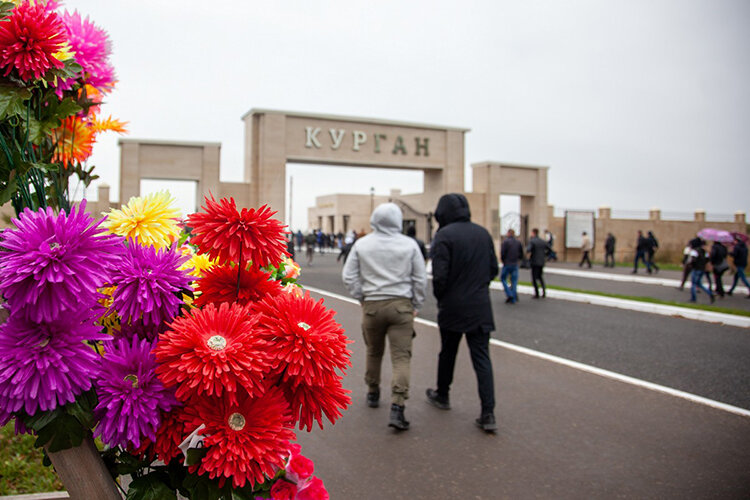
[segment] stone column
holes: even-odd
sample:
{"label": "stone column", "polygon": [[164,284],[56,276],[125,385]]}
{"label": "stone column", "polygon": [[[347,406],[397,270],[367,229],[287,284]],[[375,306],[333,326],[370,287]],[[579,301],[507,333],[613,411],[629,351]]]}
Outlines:
{"label": "stone column", "polygon": [[656,221],[661,220],[661,210],[657,208],[651,208],[649,212],[649,220]]}
{"label": "stone column", "polygon": [[739,223],[745,224],[746,222],[746,213],[742,211],[736,211],[734,215],[734,222]]}
{"label": "stone column", "polygon": [[121,150],[121,159],[120,164],[121,172],[120,176],[119,201],[120,205],[126,205],[131,197],[136,197],[140,195],[139,147],[138,143],[120,140],[119,143]]}
{"label": "stone column", "polygon": [[706,220],[706,214],[705,210],[701,209],[699,209],[695,211],[694,216],[694,221],[697,222],[705,222]]}
{"label": "stone column", "polygon": [[607,220],[611,219],[611,208],[607,206],[603,206],[598,208],[598,218],[602,220]]}

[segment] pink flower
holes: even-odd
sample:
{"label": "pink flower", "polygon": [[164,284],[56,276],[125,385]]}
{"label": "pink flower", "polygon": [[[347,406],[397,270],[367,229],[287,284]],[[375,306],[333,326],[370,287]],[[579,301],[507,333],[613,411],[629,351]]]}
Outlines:
{"label": "pink flower", "polygon": [[296,483],[302,482],[308,479],[314,471],[314,463],[308,458],[300,454],[296,454],[292,453],[291,457],[286,467],[286,471],[287,477]]}
{"label": "pink flower", "polygon": [[[83,71],[85,82],[102,91],[106,92],[112,89],[115,79],[114,69],[108,60],[111,50],[110,42],[106,31],[98,27],[87,18],[82,18],[78,12],[69,13],[65,12],[62,16],[67,32],[69,41],[77,63],[81,65]],[[67,81],[61,84],[61,89],[66,90],[70,88],[72,81]]]}
{"label": "pink flower", "polygon": [[299,500],[329,500],[329,495],[323,484],[322,480],[320,478],[313,476],[303,489],[298,492],[296,499]]}
{"label": "pink flower", "polygon": [[297,486],[290,482],[283,479],[278,479],[273,485],[270,491],[271,495],[271,499],[276,500],[295,500],[297,493]]}

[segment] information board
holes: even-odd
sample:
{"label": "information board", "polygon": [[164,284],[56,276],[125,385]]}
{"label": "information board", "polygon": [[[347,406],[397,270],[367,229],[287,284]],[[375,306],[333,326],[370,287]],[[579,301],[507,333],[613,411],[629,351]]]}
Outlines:
{"label": "information board", "polygon": [[565,248],[581,248],[582,244],[582,233],[586,231],[593,243],[595,241],[594,236],[594,217],[595,215],[593,211],[565,211]]}

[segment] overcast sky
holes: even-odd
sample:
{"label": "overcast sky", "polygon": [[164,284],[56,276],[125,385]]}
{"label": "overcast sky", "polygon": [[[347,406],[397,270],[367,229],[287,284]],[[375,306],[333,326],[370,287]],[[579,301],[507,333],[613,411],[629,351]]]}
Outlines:
{"label": "overcast sky", "polygon": [[[238,2],[66,0],[64,7],[87,15],[110,34],[119,82],[104,111],[129,122],[130,138],[217,141],[222,142],[222,180],[241,180],[244,129],[240,117],[253,107],[401,120],[472,128],[466,136],[467,188],[469,163],[487,160],[549,165],[549,202],[557,207],[594,209],[605,204],[616,210],[645,210],[658,206],[665,212],[691,212],[699,207],[714,213],[750,212],[748,193],[750,185],[750,4],[747,0],[507,1],[317,1]],[[408,192],[422,191],[421,172],[363,173],[361,169],[304,166],[288,167],[295,180],[295,227],[313,196],[341,191],[386,194],[392,186]],[[100,176],[118,193],[119,155],[116,136],[108,136],[96,146],[93,161]]]}

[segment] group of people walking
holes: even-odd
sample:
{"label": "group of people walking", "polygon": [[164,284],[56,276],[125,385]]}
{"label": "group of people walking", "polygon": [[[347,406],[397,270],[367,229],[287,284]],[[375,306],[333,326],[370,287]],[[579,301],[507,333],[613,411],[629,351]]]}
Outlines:
{"label": "group of people walking", "polygon": [[[403,432],[411,427],[405,413],[405,404],[410,394],[410,364],[414,332],[413,321],[424,302],[427,285],[424,256],[416,239],[403,234],[401,209],[393,203],[385,203],[374,209],[370,221],[373,232],[354,241],[342,271],[342,278],[350,294],[362,303],[362,329],[367,352],[365,376],[367,405],[374,408],[379,406],[382,362],[387,338],[390,349],[392,368],[389,426]],[[498,275],[499,267],[493,241],[486,229],[472,222],[468,201],[463,194],[448,194],[441,197],[434,213],[439,227],[431,246],[433,293],[438,302],[438,323],[441,341],[437,362],[436,387],[426,389],[426,401],[441,410],[450,410],[450,392],[458,348],[461,340],[465,335],[476,375],[481,408],[475,424],[486,432],[496,432],[494,381],[489,351],[489,335],[495,328],[488,285]]]}
{"label": "group of people walking", "polygon": [[[683,275],[679,289],[683,290],[688,277],[690,281],[690,302],[696,302],[698,290],[702,291],[708,296],[711,303],[715,301],[716,296],[722,298],[726,295],[731,296],[740,281],[750,289],[745,272],[748,258],[748,248],[743,239],[738,234],[731,244],[731,250],[720,241],[713,241],[711,248],[707,250],[705,241],[697,236],[689,241],[683,252]],[[730,258],[735,270],[733,281],[729,290],[724,291],[723,276],[730,268]],[[705,277],[707,286],[702,283]],[[746,297],[750,299],[750,294]]]}
{"label": "group of people walking", "polygon": [[532,236],[525,250],[522,244],[517,238],[513,229],[508,230],[507,234],[501,245],[501,260],[503,264],[500,278],[506,295],[506,303],[514,304],[519,302],[517,290],[518,277],[520,264],[526,256],[531,271],[532,283],[535,292],[533,298],[537,299],[546,297],[546,288],[543,276],[543,267],[548,259],[550,250],[549,242],[539,238],[539,229],[535,228],[532,231]]}

